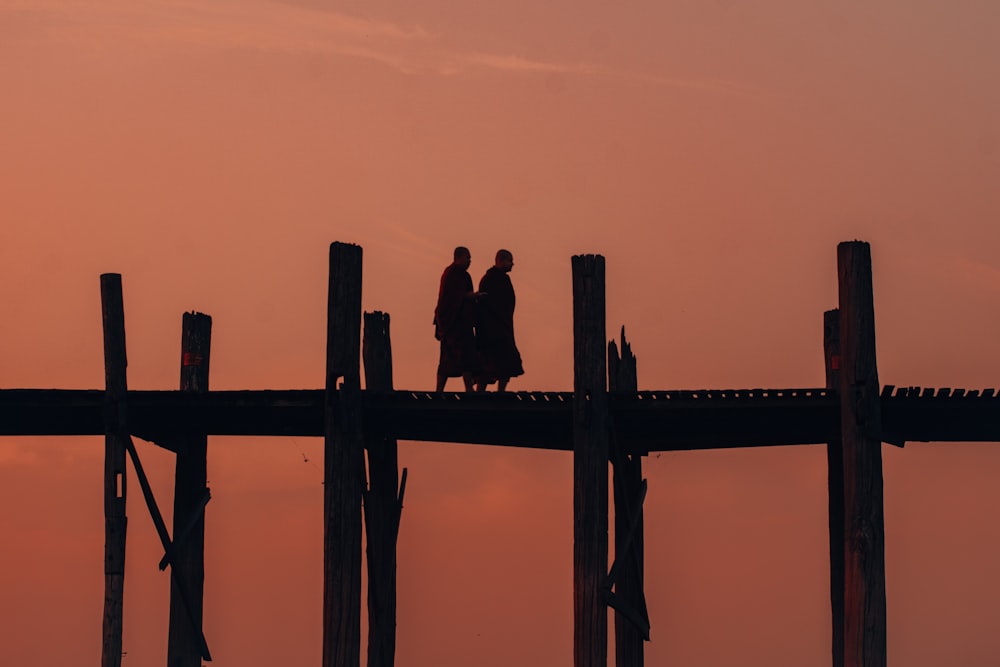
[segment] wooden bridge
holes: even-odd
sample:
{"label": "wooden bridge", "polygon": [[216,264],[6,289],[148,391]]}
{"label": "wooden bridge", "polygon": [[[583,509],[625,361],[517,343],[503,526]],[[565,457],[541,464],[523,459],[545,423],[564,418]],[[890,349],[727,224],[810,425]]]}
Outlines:
{"label": "wooden bridge", "polygon": [[[195,667],[212,658],[202,628],[204,513],[210,497],[205,480],[208,435],[284,435],[325,437],[323,667],[360,665],[362,507],[368,540],[368,666],[381,667],[395,664],[396,546],[406,475],[398,476],[397,440],[467,443],[573,451],[574,461],[574,664],[579,667],[607,666],[607,608],[615,609],[616,666],[639,667],[650,626],[644,595],[642,455],[661,451],[804,444],[823,444],[828,448],[832,666],[883,667],[886,663],[886,617],[881,442],[902,446],[908,441],[1000,441],[1000,399],[993,391],[880,387],[876,368],[870,249],[857,240],[838,246],[839,308],[824,313],[826,388],[638,391],[634,359],[628,341],[606,343],[603,257],[591,255],[573,257],[574,383],[573,392],[437,393],[393,390],[388,314],[366,313],[361,340],[361,248],[339,243],[331,244],[326,387],[318,390],[208,391],[211,318],[194,312],[184,315],[181,357],[181,388],[177,391],[128,390],[121,276],[102,275],[106,384],[104,390],[0,389],[0,435],[105,435],[106,586],[101,667],[120,667],[125,550],[125,459],[130,456],[145,500],[164,547],[161,569],[172,567],[171,607],[167,664],[171,667]],[[173,531],[167,531],[131,437],[146,439],[177,453]],[[614,465],[615,561],[608,567],[608,461]],[[362,347],[366,389],[360,389]]]}
{"label": "wooden bridge", "polygon": [[[609,394],[608,413],[624,452],[631,454],[702,449],[826,443],[840,436],[840,407],[837,392],[823,388],[771,389],[743,389],[641,391]],[[494,445],[572,451],[572,392],[446,393],[362,390],[361,410],[366,432],[397,440]],[[324,390],[303,390],[218,391],[195,394],[176,391],[128,390],[129,430],[134,435],[176,452],[184,437],[196,435],[324,437]],[[993,391],[886,386],[879,399],[883,441],[902,446],[906,441],[1000,442],[1000,398]],[[105,435],[105,393],[101,390],[0,389],[0,436],[33,435]]]}

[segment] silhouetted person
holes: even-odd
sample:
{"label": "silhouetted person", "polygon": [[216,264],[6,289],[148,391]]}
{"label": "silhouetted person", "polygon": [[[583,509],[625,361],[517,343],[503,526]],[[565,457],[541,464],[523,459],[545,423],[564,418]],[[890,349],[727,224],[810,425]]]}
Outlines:
{"label": "silhouetted person", "polygon": [[512,253],[502,249],[497,252],[494,266],[487,270],[479,284],[480,298],[477,305],[476,340],[482,366],[481,371],[477,378],[478,390],[485,391],[487,385],[497,381],[499,393],[505,391],[510,378],[522,375],[524,371],[521,358],[515,342],[513,320],[515,305],[515,294],[509,274],[514,264]]}
{"label": "silhouetted person", "polygon": [[467,391],[473,391],[473,381],[479,366],[474,333],[475,313],[475,301],[478,295],[473,291],[473,283],[468,270],[471,263],[471,255],[468,249],[462,246],[454,248],[454,262],[444,270],[440,284],[438,299],[434,314],[435,336],[440,342],[440,355],[436,389],[439,393],[443,391],[447,378],[462,376]]}

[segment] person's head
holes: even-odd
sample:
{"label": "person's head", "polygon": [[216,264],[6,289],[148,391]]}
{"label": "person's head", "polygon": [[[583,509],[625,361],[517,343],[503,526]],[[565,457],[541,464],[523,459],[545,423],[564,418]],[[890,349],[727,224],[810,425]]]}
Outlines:
{"label": "person's head", "polygon": [[471,264],[471,254],[468,248],[461,246],[459,246],[454,249],[454,253],[453,255],[455,264],[460,266],[465,269],[468,269]]}
{"label": "person's head", "polygon": [[504,248],[497,251],[495,259],[495,266],[506,272],[511,272],[514,262],[512,253]]}

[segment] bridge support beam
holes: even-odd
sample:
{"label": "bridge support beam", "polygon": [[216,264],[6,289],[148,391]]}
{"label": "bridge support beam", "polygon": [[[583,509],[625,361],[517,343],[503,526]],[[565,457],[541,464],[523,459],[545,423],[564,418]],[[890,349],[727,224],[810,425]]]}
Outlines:
{"label": "bridge support beam", "polygon": [[[365,443],[368,459],[368,486],[363,492],[364,517],[367,540],[368,602],[368,667],[393,667],[395,654],[397,590],[396,585],[396,551],[406,473],[405,468],[403,474],[403,487],[399,486],[397,442],[395,438],[365,433]],[[363,355],[366,389],[370,392],[393,391],[391,345],[388,313],[377,312],[364,313]]]}
{"label": "bridge support beam", "polygon": [[[644,641],[649,640],[649,623],[644,591],[644,556],[642,454],[638,452],[626,453],[625,443],[616,438],[611,444],[611,457],[614,469],[613,488],[615,515],[615,565],[612,570],[618,575],[614,582],[616,667],[642,667],[644,663]],[[636,360],[626,339],[623,326],[621,334],[621,353],[613,340],[608,345],[609,383],[611,392],[633,393],[637,392],[637,375]]]}
{"label": "bridge support beam", "polygon": [[102,650],[102,667],[120,667],[122,660],[123,610],[126,534],[126,474],[125,467],[126,449],[123,426],[126,422],[127,363],[121,274],[102,274],[100,278],[102,309],[105,373],[105,455],[104,478],[105,545],[105,590]]}
{"label": "bridge support beam", "polygon": [[582,255],[572,257],[574,341],[574,387],[573,410],[574,466],[574,667],[607,667],[607,610],[605,596],[608,561],[608,416],[605,293],[605,260],[601,255]]}
{"label": "bridge support beam", "polygon": [[841,437],[845,502],[844,548],[844,663],[846,667],[886,667],[886,608],[884,542],[883,480],[882,474],[880,392],[877,374],[871,260],[870,247],[866,242],[854,241],[838,245],[839,300]]}
{"label": "bridge support beam", "polygon": [[361,496],[364,470],[361,416],[360,351],[362,268],[362,248],[355,245],[334,243],[330,245],[329,266],[327,361],[324,407],[325,435],[324,460],[324,548],[323,667],[360,667],[361,545]]}
{"label": "bridge support beam", "polygon": [[[207,479],[207,434],[184,436],[178,443],[175,471],[173,530],[174,563],[172,564],[167,660],[168,667],[202,667],[202,656],[205,527],[204,512],[208,496]],[[209,366],[212,320],[208,315],[192,312],[183,314],[181,344],[180,391],[206,393],[209,388]],[[179,587],[186,589],[190,610],[184,605],[184,597]]]}
{"label": "bridge support beam", "polygon": [[[844,489],[843,449],[840,437],[827,442],[828,482],[829,549],[830,555],[830,582],[832,657],[832,667],[844,667],[844,573],[845,525],[844,510],[845,506]],[[827,390],[840,392],[840,338],[839,309],[824,312],[824,353]]]}

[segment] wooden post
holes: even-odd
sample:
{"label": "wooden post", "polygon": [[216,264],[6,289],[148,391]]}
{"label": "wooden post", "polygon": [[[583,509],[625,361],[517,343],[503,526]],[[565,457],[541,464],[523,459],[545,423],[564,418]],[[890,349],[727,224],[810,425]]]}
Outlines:
{"label": "wooden post", "polygon": [[607,613],[604,594],[608,563],[608,416],[605,305],[605,259],[599,255],[581,255],[572,257],[574,337],[574,386],[573,411],[574,465],[574,667],[607,667]]}
{"label": "wooden post", "polygon": [[[362,479],[364,475],[363,446],[361,424],[360,353],[362,266],[362,248],[355,245],[335,243],[330,245],[329,270],[327,358],[325,404],[324,545],[323,667],[360,667],[361,509]],[[342,383],[338,390],[337,383],[342,377]]]}
{"label": "wooden post", "polygon": [[[368,459],[368,488],[364,494],[364,512],[367,541],[368,595],[368,667],[390,667],[394,666],[396,618],[396,548],[401,509],[399,491],[397,444],[395,439],[365,433],[365,443]],[[370,391],[393,391],[390,319],[388,313],[376,312],[364,314],[363,354],[366,390]]]}
{"label": "wooden post", "polygon": [[[201,645],[203,614],[204,565],[204,525],[203,502],[207,493],[207,435],[194,435],[179,439],[175,469],[174,511],[173,515],[174,557],[172,567],[168,643],[168,667],[202,667]],[[204,393],[209,390],[209,363],[212,319],[208,315],[192,312],[183,314],[180,377],[180,390],[189,392]],[[188,594],[191,618],[183,602],[178,586],[184,586]]]}
{"label": "wooden post", "polygon": [[[836,439],[826,443],[826,461],[830,527],[830,615],[832,622],[832,645],[833,667],[844,667],[844,450],[840,440]],[[826,388],[831,391],[840,392],[840,311],[835,308],[823,313],[823,353],[826,370]]]}
{"label": "wooden post", "polygon": [[[639,500],[642,494],[642,466],[640,454],[629,454],[623,451],[622,442],[616,442],[612,458],[614,467],[613,486],[615,513],[615,560],[618,564],[617,579],[615,583],[616,597],[625,605],[643,615],[646,611],[643,586],[644,574],[644,546],[642,504]],[[614,341],[608,344],[609,378],[610,392],[633,393],[637,391],[636,359],[626,339],[623,326],[621,333],[621,355]],[[616,667],[641,667],[644,663],[644,637],[634,623],[619,611],[615,611]]]}
{"label": "wooden post", "polygon": [[877,374],[873,295],[870,247],[866,242],[842,242],[838,247],[839,304],[841,360],[840,371],[841,432],[845,502],[844,663],[846,667],[884,667],[886,663],[886,608],[885,585],[883,488],[881,448],[880,392]]}
{"label": "wooden post", "polygon": [[[827,444],[828,478],[828,493],[830,590],[832,629],[832,667],[844,667],[844,558],[845,540],[843,451],[841,441],[838,437]],[[839,310],[834,309],[824,312],[824,347],[826,386],[829,391],[840,392],[840,335]]]}
{"label": "wooden post", "polygon": [[125,468],[126,448],[122,436],[122,425],[126,423],[127,363],[121,276],[117,274],[102,274],[100,278],[101,288],[105,369],[105,458],[104,480],[105,542],[105,593],[103,623],[102,667],[120,667],[122,659],[123,607],[123,596],[127,518],[126,513],[126,481]]}

